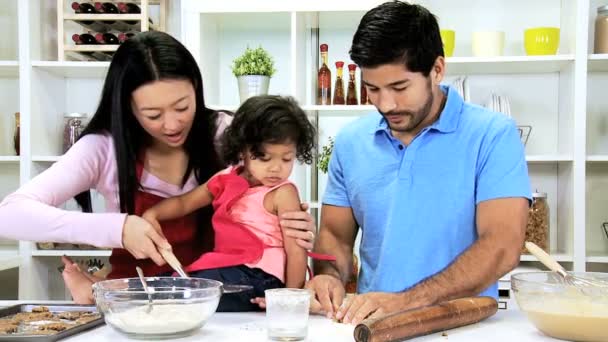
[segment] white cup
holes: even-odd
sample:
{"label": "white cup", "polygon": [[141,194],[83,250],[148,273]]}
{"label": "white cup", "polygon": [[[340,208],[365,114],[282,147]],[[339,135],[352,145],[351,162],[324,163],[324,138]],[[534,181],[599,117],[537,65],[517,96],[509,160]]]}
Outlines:
{"label": "white cup", "polygon": [[472,50],[473,56],[480,57],[488,57],[501,56],[503,55],[505,40],[505,33],[502,31],[477,31],[473,32],[472,41]]}
{"label": "white cup", "polygon": [[308,330],[309,306],[312,291],[305,289],[279,288],[273,289],[265,290],[268,338],[271,340],[286,341],[298,341],[305,340],[307,336]]}

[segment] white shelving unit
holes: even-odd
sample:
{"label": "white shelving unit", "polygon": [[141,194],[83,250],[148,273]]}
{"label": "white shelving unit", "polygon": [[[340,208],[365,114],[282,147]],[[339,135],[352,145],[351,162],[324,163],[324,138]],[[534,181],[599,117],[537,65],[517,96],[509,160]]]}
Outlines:
{"label": "white shelving unit", "polygon": [[43,257],[45,256],[50,257],[58,257],[62,256],[79,257],[109,257],[111,254],[111,250],[34,250],[32,252],[32,256]]}
{"label": "white shelving unit", "polygon": [[[597,227],[606,206],[591,204],[596,195],[588,191],[597,178],[607,195],[597,195],[599,199],[608,201],[608,165],[608,128],[608,122],[592,122],[591,107],[597,107],[598,120],[607,120],[602,115],[608,108],[608,100],[601,95],[608,86],[608,78],[601,73],[608,70],[608,55],[594,55],[589,51],[593,21],[599,1],[499,1],[481,2],[470,0],[455,3],[436,0],[416,1],[427,7],[439,17],[440,27],[456,30],[456,47],[454,56],[447,59],[447,83],[459,76],[467,76],[471,86],[472,102],[484,105],[492,92],[510,97],[513,117],[517,123],[533,127],[526,149],[533,189],[549,194],[552,254],[569,269],[580,271],[588,268],[588,263],[599,264],[608,271],[608,241]],[[318,47],[322,42],[329,45],[329,66],[335,78],[334,62],[339,59],[349,63],[348,51],[358,22],[365,11],[384,1],[328,1],[313,0],[305,2],[286,1],[272,6],[240,0],[234,0],[223,3],[182,0],[181,26],[182,40],[200,62],[205,82],[216,87],[206,87],[206,100],[217,108],[235,109],[238,104],[236,79],[230,73],[230,63],[245,47],[263,45],[275,58],[279,72],[270,81],[270,92],[295,96],[303,107],[318,124],[320,146],[326,144],[346,123],[374,110],[374,106],[320,106],[315,104],[316,72],[318,68]],[[553,56],[526,56],[523,47],[523,29],[538,26],[559,26],[561,31],[559,52]],[[501,30],[506,32],[505,55],[500,57],[482,58],[471,56],[471,35],[475,30]],[[316,209],[325,187],[326,176],[311,168],[301,167],[293,178],[299,182],[302,197],[312,203],[311,207]],[[588,149],[590,142],[598,140],[606,147],[594,152]],[[534,262],[532,257],[523,255],[522,263]],[[596,87],[590,83],[597,77],[602,84]],[[607,131],[594,132],[597,127]]]}
{"label": "white shelving unit", "polygon": [[[608,241],[600,227],[608,218],[608,112],[608,55],[593,55],[593,22],[600,0],[494,0],[488,1],[464,0],[457,2],[427,0],[419,1],[438,16],[441,27],[456,30],[456,47],[454,57],[449,58],[447,84],[455,77],[467,75],[473,103],[484,104],[493,91],[510,98],[513,117],[519,124],[533,127],[526,149],[533,189],[549,193],[552,253],[566,267],[573,270],[608,270]],[[237,83],[228,66],[246,47],[262,45],[274,56],[278,72],[270,81],[270,92],[294,96],[319,127],[319,141],[321,147],[347,123],[373,110],[374,106],[319,106],[314,103],[319,43],[328,43],[330,67],[335,77],[334,61],[350,62],[348,52],[356,26],[364,12],[383,1],[377,0],[348,1],[344,0],[272,1],[229,0],[225,1],[173,0],[168,2],[168,29],[190,49],[200,63],[205,84],[205,100],[213,108],[235,111],[239,104]],[[71,62],[58,60],[57,39],[57,1],[0,0],[0,23],[0,30],[7,33],[0,44],[0,183],[0,199],[60,159],[63,114],[67,112],[94,112],[109,62]],[[39,250],[30,242],[0,243],[4,254],[0,254],[0,266],[19,267],[19,295],[21,299],[65,299],[65,291],[57,269],[60,255],[107,260],[108,251]],[[525,56],[523,48],[523,29],[535,26],[557,26],[561,27],[560,48],[556,56]],[[471,35],[474,30],[504,30],[506,34],[505,56],[494,58],[471,57]],[[316,209],[325,188],[326,176],[309,167],[299,167],[293,176],[306,200]],[[12,114],[21,111],[21,157],[15,157],[12,148]],[[533,258],[523,255],[522,264],[533,264]]]}
{"label": "white shelving unit", "polygon": [[[17,0],[0,0],[0,30],[3,36],[0,42],[0,198],[13,191],[18,187],[20,179],[20,168],[21,158],[15,155],[13,144],[14,124],[14,113],[20,111],[19,100],[20,96],[19,77],[20,62],[16,36],[18,32],[17,12],[18,8]],[[13,274],[15,269],[20,267],[22,258],[19,253],[19,242],[0,239],[0,269],[2,279],[6,279],[7,275]],[[10,284],[3,284],[2,288],[13,288]],[[17,294],[9,293],[13,299]],[[5,290],[0,290],[4,294]]]}

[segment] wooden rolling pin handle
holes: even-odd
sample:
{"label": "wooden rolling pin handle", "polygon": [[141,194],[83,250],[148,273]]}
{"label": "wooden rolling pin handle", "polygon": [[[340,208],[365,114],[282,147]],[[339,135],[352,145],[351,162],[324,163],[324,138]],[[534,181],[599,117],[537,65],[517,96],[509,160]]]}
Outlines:
{"label": "wooden rolling pin handle", "polygon": [[499,307],[497,301],[491,297],[473,297],[458,299],[441,303],[431,306],[399,312],[378,318],[365,320],[356,327],[354,331],[355,342],[375,342],[400,341],[411,338],[475,323],[494,315]]}

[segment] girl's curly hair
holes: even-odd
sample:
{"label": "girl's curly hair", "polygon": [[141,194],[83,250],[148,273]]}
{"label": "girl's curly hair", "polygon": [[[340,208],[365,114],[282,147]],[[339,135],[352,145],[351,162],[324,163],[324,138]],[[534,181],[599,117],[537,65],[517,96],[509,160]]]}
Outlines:
{"label": "girl's curly hair", "polygon": [[221,141],[222,150],[221,152],[223,161],[227,164],[233,165],[239,163],[242,152],[248,148],[255,159],[263,156],[262,145],[266,143],[275,144],[292,142],[296,144],[296,158],[301,162],[311,165],[316,147],[316,130],[303,111],[292,97],[286,97],[271,95],[263,95],[249,98],[237,109],[233,121],[223,134]]}

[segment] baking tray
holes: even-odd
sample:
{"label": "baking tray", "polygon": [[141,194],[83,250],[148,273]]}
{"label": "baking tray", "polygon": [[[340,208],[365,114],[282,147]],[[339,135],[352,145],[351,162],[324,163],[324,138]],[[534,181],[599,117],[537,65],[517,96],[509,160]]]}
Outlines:
{"label": "baking tray", "polygon": [[[81,332],[95,327],[105,323],[102,315],[101,317],[92,321],[69,328],[51,335],[37,335],[22,333],[0,334],[0,341],[30,342],[53,341],[58,341],[69,336],[77,334]],[[0,309],[0,319],[5,318],[23,312],[32,312],[32,308],[43,306],[48,308],[51,313],[58,313],[70,311],[88,311],[98,313],[97,307],[90,305],[64,304],[59,305],[55,304],[39,303],[33,304],[29,304],[24,304],[7,307]]]}

